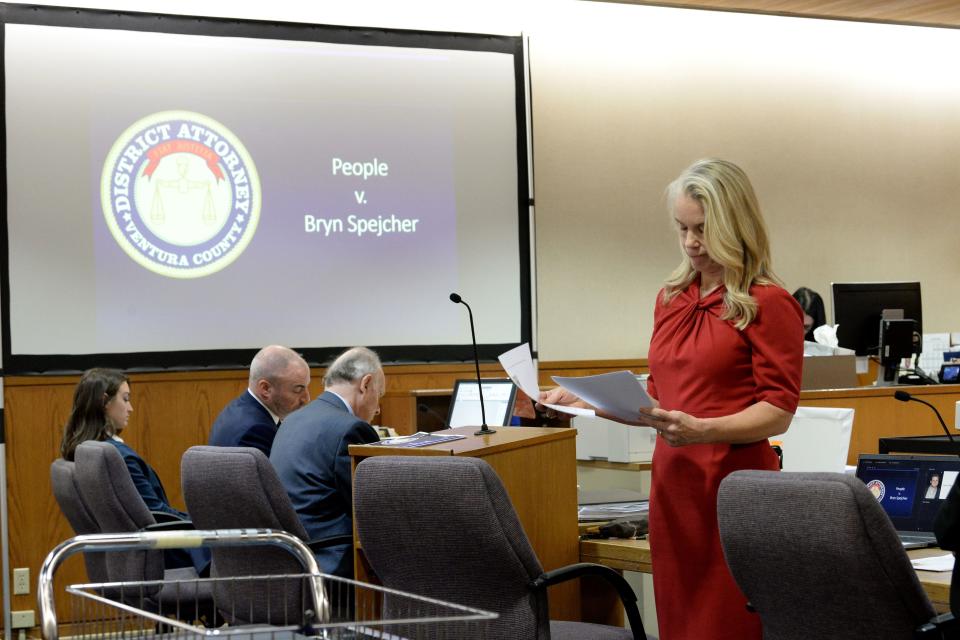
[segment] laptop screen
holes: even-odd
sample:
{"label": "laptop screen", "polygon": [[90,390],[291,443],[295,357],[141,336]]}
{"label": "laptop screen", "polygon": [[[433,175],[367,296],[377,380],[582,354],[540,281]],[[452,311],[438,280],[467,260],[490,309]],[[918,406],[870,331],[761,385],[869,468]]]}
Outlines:
{"label": "laptop screen", "polygon": [[897,531],[932,532],[934,520],[939,509],[960,474],[960,458],[953,456],[860,454],[856,474],[878,500],[892,521]]}
{"label": "laptop screen", "polygon": [[[483,407],[486,417],[486,424],[492,426],[505,426],[510,424],[513,412],[516,388],[510,379],[483,379]],[[481,426],[482,416],[480,405],[480,391],[476,380],[456,380],[446,425],[450,427],[469,426]]]}

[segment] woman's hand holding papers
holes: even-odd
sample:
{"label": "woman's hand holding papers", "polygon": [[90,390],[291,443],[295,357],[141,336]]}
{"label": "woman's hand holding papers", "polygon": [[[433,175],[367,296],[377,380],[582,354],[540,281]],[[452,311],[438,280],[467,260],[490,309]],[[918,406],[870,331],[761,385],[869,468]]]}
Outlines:
{"label": "woman's hand holding papers", "polygon": [[642,419],[632,424],[639,426],[647,426],[656,429],[661,437],[671,446],[675,447],[700,443],[711,442],[709,421],[701,420],[681,411],[671,411],[654,407],[638,409]]}
{"label": "woman's hand holding papers", "polygon": [[571,392],[561,387],[558,387],[549,391],[541,392],[536,405],[536,410],[544,413],[548,418],[571,419],[573,415],[556,410],[544,405],[557,405],[574,407],[586,409],[594,409],[591,405],[583,401],[577,396]]}
{"label": "woman's hand holding papers", "polygon": [[576,394],[562,387],[558,387],[549,391],[540,393],[536,408],[550,418],[569,419],[573,416],[546,405],[592,409],[596,409],[597,416],[632,426],[652,427],[672,448],[692,444],[711,442],[714,434],[711,421],[699,419],[681,411],[661,409],[656,405],[638,409],[640,418],[636,420],[629,420],[613,415],[595,407],[579,398]]}

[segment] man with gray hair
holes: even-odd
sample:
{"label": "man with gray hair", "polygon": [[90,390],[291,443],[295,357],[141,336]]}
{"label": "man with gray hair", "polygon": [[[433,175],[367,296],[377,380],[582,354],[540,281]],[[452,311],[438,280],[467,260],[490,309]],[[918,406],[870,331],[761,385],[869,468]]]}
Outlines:
{"label": "man with gray hair", "polygon": [[[378,355],[367,348],[355,347],[341,354],[329,367],[324,378],[325,392],[287,420],[275,439],[270,459],[293,504],[310,539],[317,540],[353,533],[351,462],[347,447],[352,444],[366,444],[378,441],[378,436],[369,423],[379,412],[379,402],[385,391],[385,378]],[[322,572],[345,577],[353,577],[352,543],[347,542],[316,551],[317,560]]]}
{"label": "man with gray hair", "polygon": [[272,345],[263,348],[255,355],[251,363],[247,390],[223,409],[214,422],[208,442],[211,446],[252,447],[259,449],[269,456],[280,422],[293,412],[309,402],[310,368],[302,357],[287,347]]}

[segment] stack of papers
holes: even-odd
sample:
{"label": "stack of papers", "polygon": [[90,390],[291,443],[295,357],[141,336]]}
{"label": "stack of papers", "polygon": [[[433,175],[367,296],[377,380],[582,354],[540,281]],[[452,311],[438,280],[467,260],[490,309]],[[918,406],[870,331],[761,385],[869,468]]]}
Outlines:
{"label": "stack of papers", "polygon": [[[639,409],[653,407],[653,402],[634,374],[628,371],[621,371],[611,373],[580,377],[553,377],[554,382],[566,389],[597,409],[624,421],[637,421],[640,417]],[[507,374],[517,387],[536,402],[540,394],[537,372],[527,342],[500,355],[499,359]],[[596,415],[594,410],[575,407],[547,404],[550,409],[573,415]]]}
{"label": "stack of papers", "polygon": [[916,570],[921,570],[941,572],[952,571],[954,566],[955,557],[952,553],[916,559],[911,559],[911,564]]}
{"label": "stack of papers", "polygon": [[438,434],[426,432],[418,432],[412,435],[384,438],[379,441],[371,444],[375,445],[397,447],[422,447],[465,438],[465,435],[453,434]]}
{"label": "stack of papers", "polygon": [[580,505],[578,508],[578,521],[607,521],[627,517],[637,517],[645,515],[649,512],[649,500],[641,500],[635,502],[599,503],[601,504]]}

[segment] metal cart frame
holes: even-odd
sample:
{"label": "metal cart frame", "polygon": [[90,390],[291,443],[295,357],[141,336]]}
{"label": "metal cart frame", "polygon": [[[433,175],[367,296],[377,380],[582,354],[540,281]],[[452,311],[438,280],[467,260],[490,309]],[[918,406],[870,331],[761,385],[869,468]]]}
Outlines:
{"label": "metal cart frame", "polygon": [[[223,636],[246,640],[289,640],[295,637],[340,638],[352,640],[362,638],[483,638],[484,623],[496,618],[497,614],[321,573],[312,552],[301,540],[285,532],[260,529],[149,532],[83,535],[64,541],[49,553],[40,570],[38,593],[42,633],[45,640],[59,640],[53,581],[56,570],[65,559],[78,552],[111,552],[208,546],[269,545],[284,548],[298,559],[304,570],[304,574],[288,575],[197,578],[142,582],[120,582],[71,585],[65,590],[96,615],[77,623],[83,628],[96,621],[98,631],[80,633],[80,637],[121,638],[152,636],[163,632],[165,638]],[[203,626],[164,611],[152,612],[136,601],[136,595],[154,591],[172,583],[197,593],[204,587],[242,584],[245,590],[264,588],[269,601],[271,581],[299,580],[304,594],[302,616],[295,620],[284,620],[283,624],[256,622],[231,626]]]}

